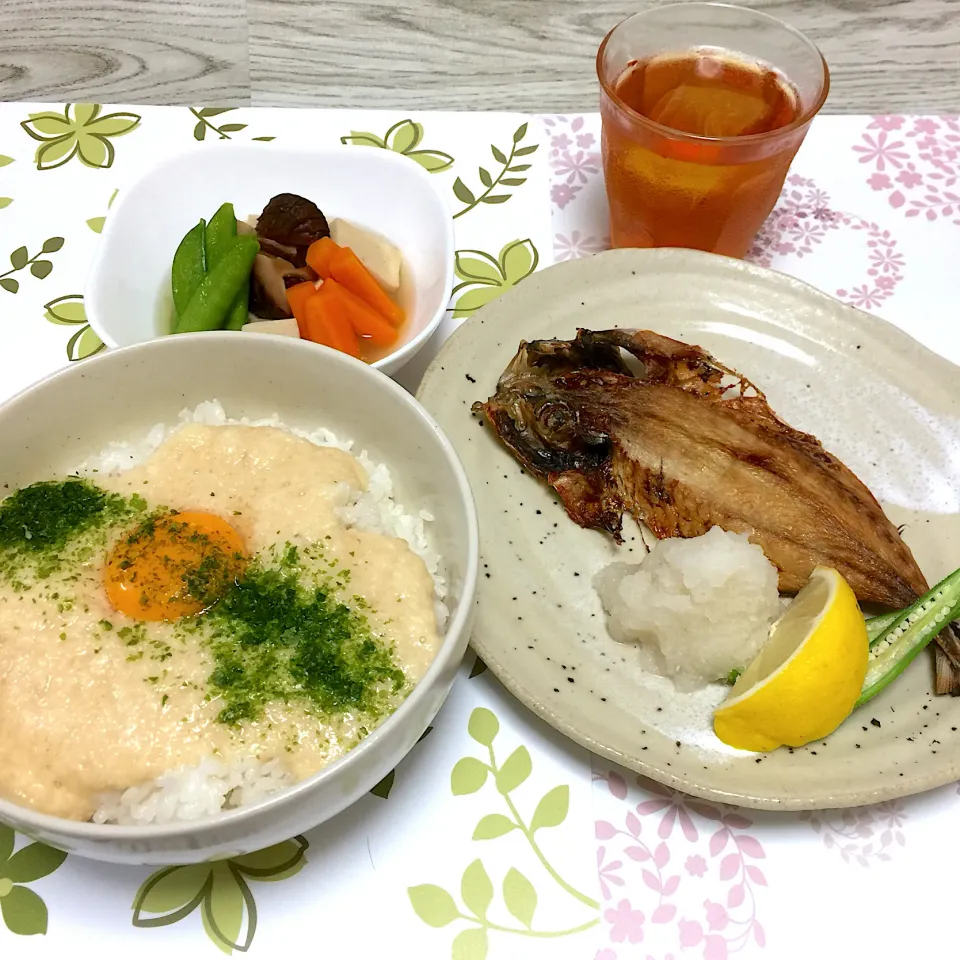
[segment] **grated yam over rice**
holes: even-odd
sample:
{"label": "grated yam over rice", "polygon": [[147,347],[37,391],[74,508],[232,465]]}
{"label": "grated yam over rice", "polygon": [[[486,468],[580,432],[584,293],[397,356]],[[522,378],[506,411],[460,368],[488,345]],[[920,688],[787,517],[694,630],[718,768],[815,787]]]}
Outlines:
{"label": "grated yam over rice", "polygon": [[[354,455],[368,474],[368,490],[359,492],[344,484],[339,492],[343,500],[336,513],[345,525],[403,539],[424,562],[434,582],[438,631],[441,637],[449,614],[444,601],[447,593],[440,555],[430,545],[425,526],[435,518],[423,508],[414,514],[394,499],[394,482],[388,466],[372,461],[365,450],[354,451],[354,441],[340,438],[324,427],[309,431],[286,427],[277,416],[258,420],[228,418],[222,405],[214,399],[182,411],[175,425],[156,424],[139,443],[114,442],[97,455],[84,461],[78,468],[78,473],[118,475],[146,460],[174,431],[187,424],[275,427],[320,446],[332,447]],[[92,818],[94,823],[133,825],[165,824],[214,816],[223,810],[254,803],[296,782],[277,760],[262,762],[251,756],[230,764],[211,757],[196,765],[168,771],[150,782],[101,795],[99,806]]]}

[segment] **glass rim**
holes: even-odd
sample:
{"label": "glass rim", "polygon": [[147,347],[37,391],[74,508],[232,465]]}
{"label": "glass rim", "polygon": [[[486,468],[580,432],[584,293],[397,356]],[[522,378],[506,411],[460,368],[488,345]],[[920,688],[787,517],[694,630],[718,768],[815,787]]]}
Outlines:
{"label": "glass rim", "polygon": [[[798,29],[767,13],[738,5],[720,2],[700,2],[684,3],[676,2],[658,6],[626,17],[609,30],[600,45],[596,57],[596,70],[601,89],[617,107],[643,126],[675,140],[704,144],[755,144],[780,138],[810,123],[822,107],[828,96],[830,88],[830,75],[828,65],[821,51],[813,41]],[[697,7],[743,12],[781,28],[803,41],[819,58],[823,74],[823,80],[821,90],[815,102],[798,117],[786,125],[766,132],[737,136],[715,137],[690,133],[662,124],[643,115],[626,104],[605,76],[603,65],[603,56],[607,46],[614,33],[628,21],[664,11],[695,8]]]}

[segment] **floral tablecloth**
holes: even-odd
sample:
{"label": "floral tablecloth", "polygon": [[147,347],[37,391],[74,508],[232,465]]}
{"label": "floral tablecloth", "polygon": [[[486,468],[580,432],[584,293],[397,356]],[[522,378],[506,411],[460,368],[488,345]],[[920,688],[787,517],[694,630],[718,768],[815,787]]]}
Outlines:
{"label": "floral tablecloth", "polygon": [[[947,932],[937,921],[953,914],[953,893],[943,865],[953,856],[951,821],[960,811],[955,784],[909,800],[842,812],[776,816],[690,800],[601,760],[561,738],[513,700],[470,653],[449,699],[421,744],[372,793],[332,822],[261,853],[213,864],[156,870],[99,864],[59,853],[0,827],[0,955],[13,957],[217,955],[484,958],[611,960],[744,957],[951,956]],[[160,157],[219,138],[262,142],[266,159],[273,142],[395,150],[434,173],[448,198],[457,238],[457,284],[439,341],[477,308],[548,263],[596,253],[608,242],[596,116],[263,110],[0,103],[0,400],[66,363],[79,362],[103,349],[83,314],[85,272],[115,196]],[[955,263],[960,253],[960,124],[956,117],[818,118],[749,257],[806,280],[843,300],[884,316],[947,357],[960,363],[960,339],[955,321]],[[430,354],[404,369],[397,379],[414,388]]]}

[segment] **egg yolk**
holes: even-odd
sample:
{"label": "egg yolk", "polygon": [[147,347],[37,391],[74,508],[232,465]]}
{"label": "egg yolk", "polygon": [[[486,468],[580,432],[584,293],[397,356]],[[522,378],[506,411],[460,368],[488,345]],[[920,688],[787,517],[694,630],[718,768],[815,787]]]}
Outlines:
{"label": "egg yolk", "polygon": [[171,620],[198,614],[217,601],[242,572],[244,564],[244,543],[237,531],[221,517],[203,511],[186,511],[148,520],[118,542],[108,560],[105,575],[105,586],[109,601],[117,611],[137,620]]}

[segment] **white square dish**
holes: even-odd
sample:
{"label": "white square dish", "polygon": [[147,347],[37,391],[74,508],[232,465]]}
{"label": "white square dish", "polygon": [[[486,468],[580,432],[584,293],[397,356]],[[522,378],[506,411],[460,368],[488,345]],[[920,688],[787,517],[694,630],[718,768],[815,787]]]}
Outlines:
{"label": "white square dish", "polygon": [[394,351],[371,365],[390,374],[418,352],[442,319],[451,293],[454,250],[452,219],[445,200],[427,173],[415,162],[386,150],[354,148],[314,150],[250,144],[216,143],[178,155],[156,166],[120,195],[110,214],[88,280],[85,301],[90,324],[108,347],[128,346],[167,334],[171,312],[170,275],[172,258],[183,235],[202,218],[209,219],[223,202],[232,202],[239,219],[258,214],[272,197],[280,193],[297,193],[315,202],[329,219],[342,218],[382,234],[402,252],[405,305],[410,318]]}

